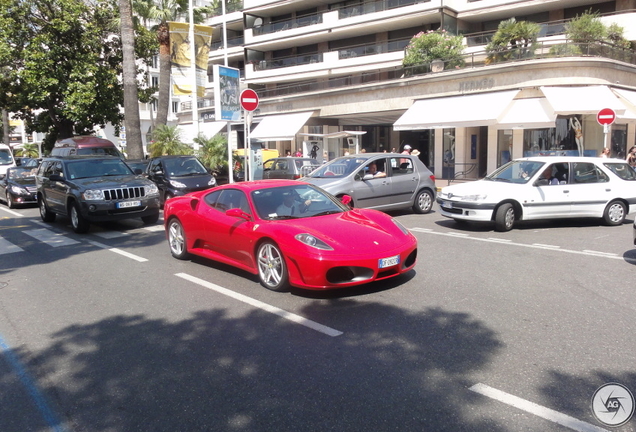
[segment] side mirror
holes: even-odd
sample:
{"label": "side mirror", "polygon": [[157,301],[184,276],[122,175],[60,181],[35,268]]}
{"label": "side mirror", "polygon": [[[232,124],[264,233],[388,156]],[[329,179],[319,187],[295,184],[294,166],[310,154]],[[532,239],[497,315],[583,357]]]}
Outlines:
{"label": "side mirror", "polygon": [[225,212],[226,215],[232,217],[237,217],[248,221],[252,220],[250,215],[239,208],[232,208],[234,209],[230,209]]}
{"label": "side mirror", "polygon": [[352,200],[351,196],[347,195],[343,195],[341,198],[341,202],[345,205],[349,205],[352,201]]}

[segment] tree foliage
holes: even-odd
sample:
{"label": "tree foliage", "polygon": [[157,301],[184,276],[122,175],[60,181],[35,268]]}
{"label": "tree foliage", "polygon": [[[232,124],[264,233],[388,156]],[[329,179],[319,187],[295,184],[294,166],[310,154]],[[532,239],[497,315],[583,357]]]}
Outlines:
{"label": "tree foliage", "polygon": [[216,169],[227,168],[228,163],[227,144],[227,138],[223,135],[218,134],[210,138],[205,137],[205,136],[201,134],[193,140],[200,145],[199,153],[198,157],[206,167]]}
{"label": "tree foliage", "polygon": [[525,58],[533,55],[537,45],[537,41],[541,28],[539,24],[526,21],[516,21],[514,17],[500,22],[498,29],[491,40],[486,47],[487,55],[487,62],[503,61],[512,59]]}
{"label": "tree foliage", "polygon": [[624,36],[624,29],[615,22],[607,26],[601,21],[599,12],[594,12],[590,9],[584,13],[576,16],[576,18],[567,23],[565,27],[566,34],[568,39],[575,43],[582,44],[587,44],[597,42],[603,42],[612,44],[618,47],[627,49],[631,48],[631,44]]}
{"label": "tree foliage", "polygon": [[119,38],[113,37],[119,32],[115,24],[118,10],[113,1],[88,2],[77,0],[2,0],[0,15],[0,51],[6,65],[7,56],[11,62],[12,70],[9,77],[3,82],[5,90],[4,105],[17,116],[25,120],[28,130],[49,133],[51,140],[81,134],[92,133],[96,125],[105,126],[108,122],[118,127],[122,117],[119,109],[123,101],[122,88],[119,81],[121,70],[121,50]]}
{"label": "tree foliage", "polygon": [[193,153],[193,148],[185,144],[181,140],[180,131],[176,126],[158,125],[154,131],[152,136],[153,140],[149,147],[150,157],[154,157],[166,155],[185,155]]}
{"label": "tree foliage", "polygon": [[461,67],[464,65],[463,50],[464,52],[463,39],[460,35],[456,36],[449,33],[444,30],[434,30],[436,31],[421,32],[414,36],[406,48],[403,63],[403,67],[411,67],[420,65],[424,65],[428,66],[433,60],[443,60],[445,69]]}

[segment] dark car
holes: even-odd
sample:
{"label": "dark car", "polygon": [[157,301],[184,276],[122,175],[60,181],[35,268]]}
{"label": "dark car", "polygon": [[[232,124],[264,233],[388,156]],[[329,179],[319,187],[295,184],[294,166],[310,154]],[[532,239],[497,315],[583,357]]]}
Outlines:
{"label": "dark car", "polygon": [[8,169],[5,176],[0,179],[0,199],[4,200],[9,208],[13,208],[21,204],[30,204],[37,203],[37,191],[35,175],[37,168],[37,164],[35,168],[21,167],[12,167]]}
{"label": "dark car", "polygon": [[263,165],[263,179],[298,179],[310,173],[317,168],[320,167],[320,163],[316,159],[297,157],[280,157],[267,160]]}
{"label": "dark car", "polygon": [[38,170],[36,177],[39,207],[42,220],[46,222],[53,222],[58,214],[69,215],[74,232],[82,233],[87,231],[91,222],[120,220],[140,217],[147,224],[157,223],[160,211],[159,194],[156,185],[142,176],[134,174],[130,168],[118,157],[106,156],[70,156],[44,159]]}
{"label": "dark car", "polygon": [[149,163],[149,159],[125,159],[124,162],[132,169],[134,173],[144,173]]}
{"label": "dark car", "polygon": [[350,205],[361,208],[371,208],[384,211],[412,208],[414,212],[422,214],[430,212],[436,196],[435,176],[416,155],[389,153],[364,153],[355,155],[340,157],[329,162],[302,179],[317,186],[338,197],[349,195],[352,199]]}
{"label": "dark car", "polygon": [[215,177],[203,165],[195,156],[183,155],[178,155],[174,156],[163,156],[152,158],[149,163],[146,171],[147,177],[157,185],[160,194],[161,204],[172,197],[185,195],[186,193],[208,189],[217,185]]}

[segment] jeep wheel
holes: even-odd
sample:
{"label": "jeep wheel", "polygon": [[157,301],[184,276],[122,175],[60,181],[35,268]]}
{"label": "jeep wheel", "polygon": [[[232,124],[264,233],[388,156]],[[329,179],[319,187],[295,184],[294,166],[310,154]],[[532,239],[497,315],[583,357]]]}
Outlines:
{"label": "jeep wheel", "polygon": [[41,218],[44,222],[54,222],[56,218],[56,214],[55,213],[50,211],[47,206],[43,198],[38,193],[38,201]]}
{"label": "jeep wheel", "polygon": [[70,213],[69,211],[72,227],[75,233],[86,233],[89,228],[89,223],[81,214],[79,209],[79,205],[75,202],[70,205]]}

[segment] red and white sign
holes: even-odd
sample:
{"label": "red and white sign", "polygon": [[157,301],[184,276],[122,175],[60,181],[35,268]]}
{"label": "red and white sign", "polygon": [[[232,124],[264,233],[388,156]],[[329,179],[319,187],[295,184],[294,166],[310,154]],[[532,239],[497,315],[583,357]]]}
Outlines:
{"label": "red and white sign", "polygon": [[240,103],[242,108],[247,111],[252,111],[256,110],[259,104],[259,99],[257,94],[254,90],[250,89],[246,89],[241,92],[240,97]]}
{"label": "red and white sign", "polygon": [[600,125],[609,125],[613,124],[616,119],[616,114],[614,110],[609,108],[604,108],[599,111],[597,115],[597,120]]}

